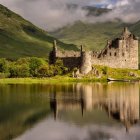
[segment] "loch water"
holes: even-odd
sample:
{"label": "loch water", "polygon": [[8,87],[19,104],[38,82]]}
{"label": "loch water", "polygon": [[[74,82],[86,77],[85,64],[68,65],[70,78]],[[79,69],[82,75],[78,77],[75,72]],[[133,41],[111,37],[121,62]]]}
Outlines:
{"label": "loch water", "polygon": [[132,83],[122,82],[119,83],[115,82],[110,82],[108,83],[86,83],[46,84],[1,84],[0,87],[0,140],[140,140],[140,133],[139,112],[140,108],[139,99],[140,84],[136,82]]}

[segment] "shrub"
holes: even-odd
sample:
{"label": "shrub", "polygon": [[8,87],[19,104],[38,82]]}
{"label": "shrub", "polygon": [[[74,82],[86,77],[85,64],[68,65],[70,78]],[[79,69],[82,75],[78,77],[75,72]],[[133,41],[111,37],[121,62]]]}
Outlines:
{"label": "shrub", "polygon": [[1,60],[0,58],[0,72],[3,73],[8,73],[9,69],[8,65],[9,63],[6,59],[2,58]]}
{"label": "shrub", "polygon": [[102,73],[105,75],[107,75],[108,71],[108,67],[106,66],[102,68]]}
{"label": "shrub", "polygon": [[58,59],[55,64],[54,69],[54,75],[59,75],[66,74],[68,72],[68,68],[64,67],[63,61],[59,59]]}
{"label": "shrub", "polygon": [[64,67],[62,60],[57,60],[55,64],[53,65],[49,65],[49,62],[46,60],[42,58],[33,57],[31,57],[26,58],[21,58],[16,61],[9,61],[5,59],[0,59],[0,78],[11,77],[16,77],[14,78],[23,77],[31,77],[29,76],[36,77],[49,77],[57,75],[61,75],[66,73],[68,72],[68,68]]}
{"label": "shrub", "polygon": [[10,76],[10,73],[0,73],[0,79],[7,78]]}
{"label": "shrub", "polygon": [[30,75],[30,70],[28,65],[27,64],[19,65],[18,66],[15,62],[15,64],[12,64],[11,68],[10,66],[10,77],[29,77]]}
{"label": "shrub", "polygon": [[22,65],[25,64],[29,65],[30,59],[31,58],[19,58],[16,62],[16,64]]}
{"label": "shrub", "polygon": [[45,65],[43,66],[42,66],[39,68],[37,74],[38,72],[38,77],[49,77],[53,75],[53,72],[51,72],[51,68],[50,70],[49,65]]}
{"label": "shrub", "polygon": [[29,64],[30,70],[30,74],[34,77],[36,77],[38,74],[38,69],[42,66],[46,64],[46,61],[45,60],[40,58],[32,57],[31,59],[30,57]]}

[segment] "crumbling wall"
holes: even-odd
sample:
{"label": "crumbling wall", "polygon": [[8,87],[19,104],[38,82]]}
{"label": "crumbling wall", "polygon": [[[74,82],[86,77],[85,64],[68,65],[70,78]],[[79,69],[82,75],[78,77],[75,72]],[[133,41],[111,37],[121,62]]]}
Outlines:
{"label": "crumbling wall", "polygon": [[79,57],[65,57],[61,58],[58,59],[61,59],[63,62],[64,66],[68,67],[69,69],[78,68],[80,67],[81,62],[81,58]]}
{"label": "crumbling wall", "polygon": [[57,51],[56,53],[56,57],[59,58],[65,58],[70,57],[71,58],[76,57],[80,57],[81,56],[81,52],[79,51],[80,52],[76,51]]}
{"label": "crumbling wall", "polygon": [[102,52],[98,55],[95,56],[93,52],[92,56],[92,64],[98,65],[109,66],[107,67],[118,68],[123,68],[134,69],[138,69],[138,40],[134,40],[133,38],[127,38],[129,39],[121,40],[117,40],[116,45],[118,46],[109,46]]}
{"label": "crumbling wall", "polygon": [[62,51],[58,50],[56,43],[56,41],[54,41],[53,48],[53,49],[50,53],[49,58],[50,64],[54,64],[55,63],[57,59],[61,59],[63,62],[64,66],[69,67],[67,68],[72,69],[76,67],[79,68],[81,65],[81,52],[79,51],[80,52],[76,51]]}

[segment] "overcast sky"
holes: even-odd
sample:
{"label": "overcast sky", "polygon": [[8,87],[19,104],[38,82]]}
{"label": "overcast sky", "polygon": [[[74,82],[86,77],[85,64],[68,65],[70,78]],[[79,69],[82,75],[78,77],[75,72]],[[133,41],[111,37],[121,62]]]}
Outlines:
{"label": "overcast sky", "polygon": [[[135,22],[139,20],[140,20],[140,0],[0,0],[0,3],[19,14],[32,22],[36,25],[44,29],[48,30],[52,30],[63,27],[64,26],[68,24],[72,24],[76,21],[80,20],[86,22],[94,22],[92,23],[98,22],[102,22],[110,20],[111,21],[117,18],[119,18],[125,22]],[[80,7],[90,5],[100,7],[104,7],[109,8],[114,10],[110,12],[99,17],[92,17],[89,18],[85,15],[87,15],[87,11],[84,10]],[[71,4],[77,4],[78,8],[74,9],[72,8],[68,8],[68,4],[69,6]]]}

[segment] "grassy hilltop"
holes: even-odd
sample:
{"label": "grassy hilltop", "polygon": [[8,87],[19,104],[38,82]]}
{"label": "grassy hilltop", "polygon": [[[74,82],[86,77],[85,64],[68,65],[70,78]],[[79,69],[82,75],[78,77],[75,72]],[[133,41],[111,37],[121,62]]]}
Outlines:
{"label": "grassy hilltop", "polygon": [[[52,43],[55,38],[49,35],[48,32],[42,30],[20,16],[11,11],[2,5],[0,5],[0,57],[8,58],[11,59],[15,59],[20,57],[33,56],[42,57],[46,57],[48,56],[48,52],[52,49]],[[78,49],[73,45],[71,45],[65,44],[60,41],[58,41],[59,46],[64,49]]]}

